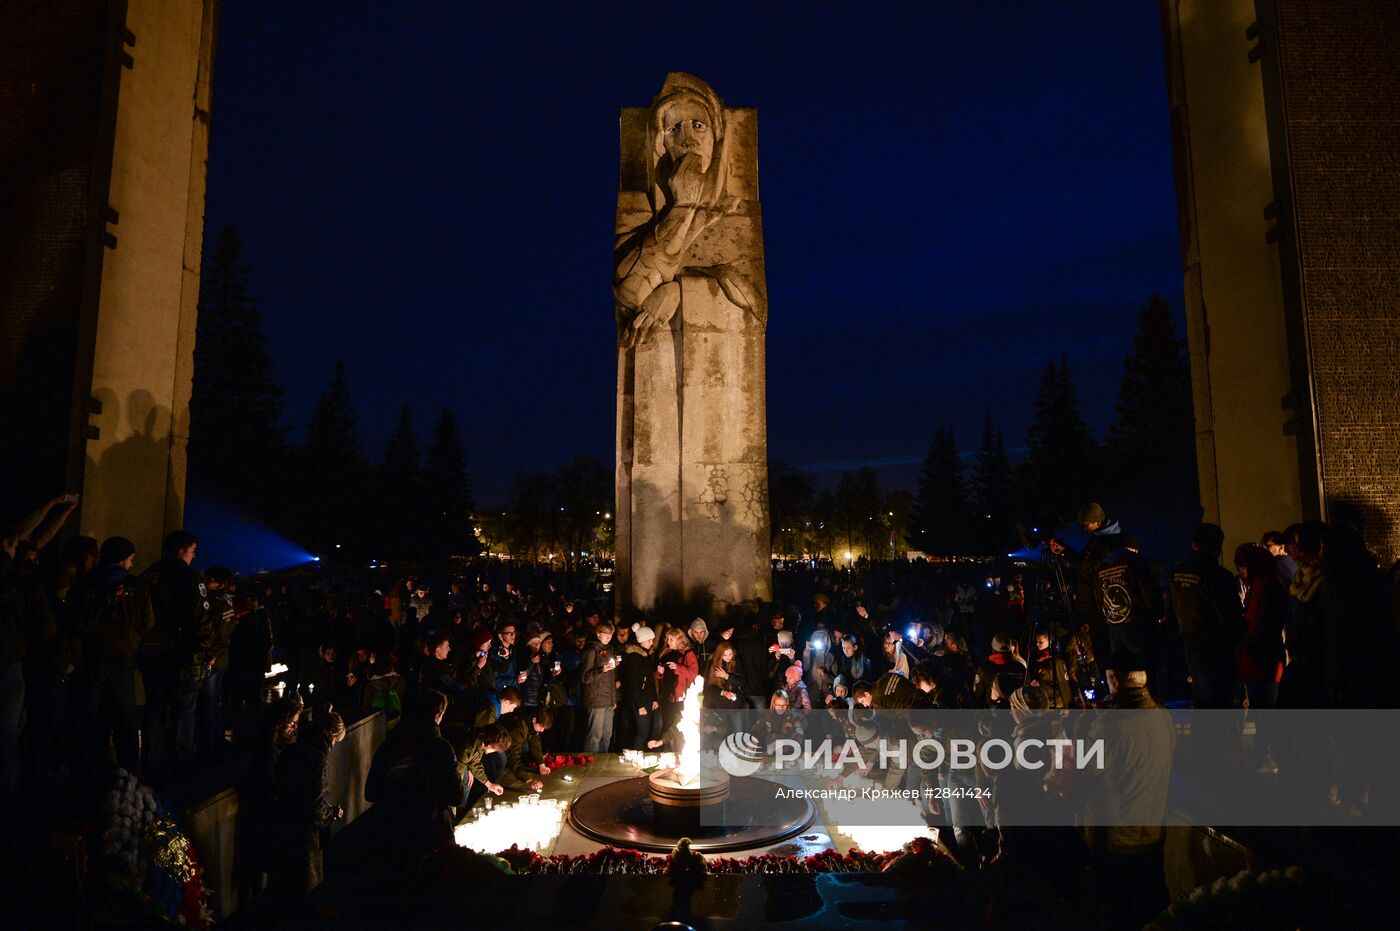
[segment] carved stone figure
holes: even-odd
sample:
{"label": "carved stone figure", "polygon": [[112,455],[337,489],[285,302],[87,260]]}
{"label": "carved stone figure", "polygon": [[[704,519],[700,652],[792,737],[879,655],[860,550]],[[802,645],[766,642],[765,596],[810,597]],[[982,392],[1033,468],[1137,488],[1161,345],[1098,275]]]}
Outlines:
{"label": "carved stone figure", "polygon": [[764,347],[767,303],[757,185],[756,116],[753,110],[727,109],[707,83],[687,74],[671,73],[650,108],[623,110],[621,122],[621,181],[617,214],[614,280],[618,333],[618,371],[616,505],[618,606],[646,611],[731,605],[771,597],[767,480]]}

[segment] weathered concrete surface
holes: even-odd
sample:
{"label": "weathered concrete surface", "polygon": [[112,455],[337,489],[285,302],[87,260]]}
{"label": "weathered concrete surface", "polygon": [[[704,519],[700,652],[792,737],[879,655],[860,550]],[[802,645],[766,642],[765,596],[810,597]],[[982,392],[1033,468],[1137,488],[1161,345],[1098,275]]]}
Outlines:
{"label": "weathered concrete surface", "polygon": [[757,183],[756,113],[725,108],[707,85],[691,76],[672,74],[651,108],[624,110],[621,121],[621,189],[618,200],[615,287],[619,331],[617,421],[617,599],[620,608],[652,612],[717,609],[771,596],[766,440],[765,345],[767,301]]}
{"label": "weathered concrete surface", "polygon": [[135,541],[141,562],[158,558],[162,536],[182,524],[196,312],[198,297],[216,12],[216,0],[186,3],[129,0],[126,24],[137,40],[130,50],[134,66],[121,77],[110,199],[121,220],[112,228],[118,244],[106,254],[103,266],[91,395],[102,402],[102,411],[89,419],[101,435],[88,443],[80,531],[100,539],[117,533]]}

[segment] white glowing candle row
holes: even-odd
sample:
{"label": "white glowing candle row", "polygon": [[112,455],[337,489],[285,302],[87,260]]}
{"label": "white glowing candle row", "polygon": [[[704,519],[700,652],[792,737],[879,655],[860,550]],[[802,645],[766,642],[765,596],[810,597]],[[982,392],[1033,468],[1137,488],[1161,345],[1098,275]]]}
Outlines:
{"label": "white glowing candle row", "polygon": [[895,797],[889,798],[863,799],[859,794],[859,789],[878,786],[873,781],[851,774],[841,780],[841,787],[856,790],[857,796],[851,799],[824,799],[822,803],[829,828],[849,839],[853,846],[868,853],[885,853],[899,850],[910,841],[920,837],[932,837],[932,832],[923,822],[919,802]]}
{"label": "white glowing candle row", "polygon": [[496,806],[473,820],[455,827],[454,838],[457,845],[488,853],[495,853],[515,845],[521,848],[539,851],[551,845],[558,838],[567,806],[562,800],[544,799],[534,795],[526,795],[518,802]]}

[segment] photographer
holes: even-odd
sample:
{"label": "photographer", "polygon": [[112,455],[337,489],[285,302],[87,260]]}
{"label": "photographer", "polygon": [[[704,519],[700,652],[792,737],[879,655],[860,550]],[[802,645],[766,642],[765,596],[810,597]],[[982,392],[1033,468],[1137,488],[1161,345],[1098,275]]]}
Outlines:
{"label": "photographer", "polygon": [[792,632],[784,630],[777,632],[776,642],[769,647],[769,658],[766,673],[767,680],[771,689],[776,690],[784,688],[786,681],[786,669],[796,661],[796,652],[794,646],[794,638]]}
{"label": "photographer", "polygon": [[833,651],[839,649],[839,642],[822,627],[817,627],[803,647],[802,666],[806,671],[811,690],[812,701],[817,705],[824,704],[832,682],[837,674],[837,661]]}

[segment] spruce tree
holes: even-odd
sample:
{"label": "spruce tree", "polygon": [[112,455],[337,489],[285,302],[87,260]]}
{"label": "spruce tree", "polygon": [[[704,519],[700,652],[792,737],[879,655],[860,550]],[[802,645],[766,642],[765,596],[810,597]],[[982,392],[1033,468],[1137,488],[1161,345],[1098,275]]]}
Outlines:
{"label": "spruce tree", "polygon": [[974,460],[972,490],[976,511],[972,525],[977,529],[974,542],[978,551],[983,554],[1001,554],[1007,546],[1013,542],[1011,508],[1013,476],[1002,433],[995,426],[989,411],[985,417],[980,448]]}
{"label": "spruce tree", "polygon": [[474,508],[473,491],[459,432],[452,411],[445,407],[434,428],[432,438],[427,449],[423,478],[424,503],[427,516],[425,520],[425,541],[428,558],[439,563],[454,556],[473,557],[479,553],[479,545],[473,530],[472,517]]}
{"label": "spruce tree", "polygon": [[1154,295],[1140,313],[1138,330],[1134,337],[1134,353],[1124,359],[1124,373],[1116,406],[1117,420],[1108,433],[1106,445],[1116,476],[1125,487],[1136,484],[1142,479],[1154,480],[1173,479],[1195,486],[1194,419],[1191,391],[1189,361],[1184,344],[1178,337],[1170,308],[1162,298]]}
{"label": "spruce tree", "polygon": [[215,242],[201,276],[190,412],[189,462],[192,484],[250,512],[269,517],[279,509],[267,489],[277,487],[285,466],[286,443],[284,430],[279,424],[282,408],[282,388],[276,383],[257,304],[250,285],[250,273],[243,261],[241,241],[233,226],[226,226]]}
{"label": "spruce tree", "polygon": [[916,545],[924,552],[940,556],[964,554],[968,551],[970,504],[963,468],[952,427],[939,428],[924,462],[911,515],[911,534]]}
{"label": "spruce tree", "polygon": [[1097,448],[1090,431],[1081,416],[1067,361],[1063,357],[1058,367],[1052,359],[1042,374],[1035,404],[1035,415],[1027,434],[1028,455],[1024,477],[1031,499],[1029,503],[1036,518],[1052,524],[1073,521],[1079,508],[1097,494],[1096,460]]}
{"label": "spruce tree", "polygon": [[357,554],[365,541],[365,524],[358,506],[365,496],[366,467],[356,433],[356,420],[346,379],[344,361],[339,360],[331,384],[321,395],[308,424],[305,443],[300,457],[302,494],[301,501],[307,538],[317,551],[331,555],[339,544],[342,556]]}
{"label": "spruce tree", "polygon": [[1112,488],[1141,528],[1162,527],[1163,542],[1183,536],[1197,520],[1199,511],[1194,427],[1189,361],[1184,343],[1178,336],[1171,309],[1164,299],[1154,295],[1141,311],[1132,354],[1124,359],[1124,372],[1116,408],[1117,417],[1107,436],[1105,465]]}
{"label": "spruce tree", "polygon": [[399,421],[386,446],[382,463],[378,471],[375,498],[378,512],[377,541],[385,557],[392,561],[421,558],[417,543],[424,514],[421,489],[421,461],[408,403],[401,405]]}

